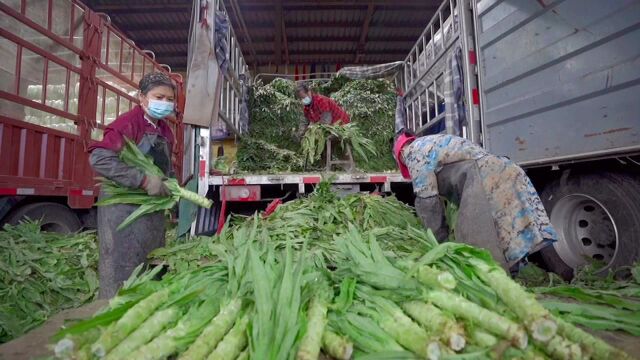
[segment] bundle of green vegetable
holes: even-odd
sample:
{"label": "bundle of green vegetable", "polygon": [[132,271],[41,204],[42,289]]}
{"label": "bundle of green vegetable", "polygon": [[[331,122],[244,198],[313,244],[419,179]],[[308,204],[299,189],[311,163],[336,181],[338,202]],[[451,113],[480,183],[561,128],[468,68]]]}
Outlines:
{"label": "bundle of green vegetable", "polygon": [[[537,294],[542,305],[568,322],[597,330],[621,330],[636,336],[640,336],[640,279],[633,277],[625,281],[613,279],[613,272],[606,277],[601,276],[593,277],[588,275],[590,271],[586,270],[574,278],[570,284],[563,283],[551,284],[547,286],[534,287],[530,289]],[[640,267],[640,263],[632,269],[637,272]]]}
{"label": "bundle of green vegetable", "polygon": [[267,169],[271,171],[280,172],[285,172],[302,171],[304,163],[302,157],[296,152],[289,150],[280,148],[265,141],[250,137],[244,137],[240,140],[237,155],[236,153],[239,170],[248,171],[255,173],[263,172]]}
{"label": "bundle of green vegetable", "polygon": [[219,172],[223,174],[227,174],[230,173],[234,166],[235,165],[231,162],[229,158],[225,156],[219,156],[213,160],[212,169]]}
{"label": "bundle of green vegetable", "polygon": [[339,142],[342,153],[346,151],[347,145],[351,148],[355,156],[359,156],[359,158],[368,161],[368,156],[376,156],[375,150],[371,141],[363,136],[355,124],[351,123],[343,125],[335,125],[319,124],[309,126],[302,140],[302,149],[303,157],[309,165],[316,163],[321,157],[326,147],[326,139],[333,138]]}
{"label": "bundle of green vegetable", "polygon": [[302,171],[302,162],[294,159],[301,148],[296,136],[300,122],[303,117],[302,106],[295,98],[295,84],[291,81],[280,79],[276,79],[268,84],[257,83],[253,86],[250,99],[250,124],[248,134],[242,137],[238,145],[237,162],[239,171],[249,171],[253,172],[260,171]]}
{"label": "bundle of green vegetable", "polygon": [[109,358],[164,359],[171,356],[180,359],[318,359],[322,355],[335,359],[547,359],[629,359],[628,355],[553,315],[530,293],[516,283],[494,262],[486,251],[456,243],[438,244],[431,232],[421,230],[417,219],[410,209],[396,200],[362,195],[338,198],[323,185],[309,198],[284,204],[268,217],[236,218],[220,236],[200,241],[191,249],[182,244],[170,249],[157,250],[156,255],[165,258],[180,257],[196,248],[206,259],[192,257],[188,266],[173,269],[159,281],[152,281],[154,272],[133,277],[105,311],[92,318],[65,329],[58,335],[57,352],[63,358],[105,357]]}
{"label": "bundle of green vegetable", "polygon": [[14,226],[6,224],[0,234],[0,279],[0,344],[21,335],[44,322],[48,317],[62,310],[77,307],[95,298],[98,286],[96,271],[98,256],[96,237],[93,233],[65,234],[42,232],[37,222],[25,222]]}
{"label": "bundle of green vegetable", "polygon": [[[232,226],[224,229],[220,237],[200,237],[193,241],[157,249],[150,255],[155,261],[168,263],[171,269],[182,271],[196,267],[203,262],[212,261],[216,258],[216,243],[231,241],[232,237],[247,236],[248,230],[243,230],[244,234],[235,232],[256,223],[262,231],[268,233],[271,241],[284,246],[290,238],[299,239],[310,238],[312,251],[321,254],[328,263],[334,264],[341,260],[333,244],[333,235],[348,232],[348,223],[354,224],[361,230],[374,230],[386,235],[385,246],[405,252],[410,252],[421,244],[422,240],[413,236],[407,239],[395,234],[394,229],[419,228],[421,224],[409,206],[393,198],[384,198],[376,196],[350,196],[340,199],[330,189],[328,183],[323,182],[311,196],[283,204],[270,217],[257,219],[239,216],[231,218]],[[300,243],[295,242],[296,249],[300,249]]]}
{"label": "bundle of green vegetable", "polygon": [[[239,171],[263,172],[302,171],[302,163],[297,159],[313,157],[316,161],[324,149],[325,141],[303,142],[302,148],[296,136],[300,122],[303,117],[302,106],[295,96],[295,82],[283,79],[276,79],[268,84],[257,83],[253,88],[250,104],[251,114],[251,122],[248,134],[240,140],[237,156]],[[338,134],[339,129],[332,132],[345,138],[349,136],[366,141],[366,146],[362,145],[359,152],[353,144],[355,162],[359,169],[371,171],[383,171],[396,169],[389,147],[389,141],[393,136],[395,109],[395,95],[392,84],[385,80],[349,80],[343,77],[338,77],[329,82],[314,82],[311,87],[315,91],[335,99],[351,117],[352,122],[360,131],[354,134],[355,130],[349,129],[342,130],[345,134]],[[328,135],[328,129],[315,129],[317,133],[308,135],[314,138]],[[308,160],[307,171],[313,162]]]}
{"label": "bundle of green vegetable", "polygon": [[326,96],[330,96],[341,89],[352,80],[342,75],[338,75],[328,80],[311,80],[309,84],[310,89],[315,92],[322,95]]}
{"label": "bundle of green vegetable", "polygon": [[386,80],[354,80],[345,84],[339,91],[335,92],[330,96],[351,116],[351,121],[357,125],[363,135],[372,141],[376,155],[364,158],[357,154],[355,156],[358,168],[368,171],[384,171],[397,169],[392,155],[389,141],[394,137],[394,128],[396,101],[396,97],[393,84]]}
{"label": "bundle of green vegetable", "polygon": [[[212,201],[195,193],[181,187],[176,179],[173,178],[163,181],[172,195],[166,196],[149,196],[144,189],[133,189],[122,186],[115,182],[105,178],[100,178],[101,188],[108,196],[102,199],[95,204],[98,206],[103,206],[117,204],[128,204],[139,205],[138,209],[131,213],[117,228],[119,230],[129,225],[144,215],[173,208],[180,199],[184,199],[206,208],[211,207]],[[163,177],[163,172],[155,165],[151,159],[143,154],[133,142],[127,140],[123,148],[120,153],[121,160],[128,165],[138,168],[147,174]]]}

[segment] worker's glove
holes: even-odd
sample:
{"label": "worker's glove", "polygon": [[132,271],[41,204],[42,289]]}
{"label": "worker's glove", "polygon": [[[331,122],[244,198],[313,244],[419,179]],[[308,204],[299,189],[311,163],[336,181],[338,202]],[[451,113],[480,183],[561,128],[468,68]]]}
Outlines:
{"label": "worker's glove", "polygon": [[147,191],[148,195],[155,196],[167,196],[171,194],[168,188],[164,183],[164,179],[158,176],[154,175],[150,175],[146,175],[142,187]]}
{"label": "worker's glove", "polygon": [[438,195],[434,195],[436,196],[424,197],[417,196],[415,200],[415,207],[417,215],[421,220],[424,227],[432,230],[436,239],[440,242],[446,241],[448,237],[449,231],[446,221],[445,214],[445,210],[442,201]]}

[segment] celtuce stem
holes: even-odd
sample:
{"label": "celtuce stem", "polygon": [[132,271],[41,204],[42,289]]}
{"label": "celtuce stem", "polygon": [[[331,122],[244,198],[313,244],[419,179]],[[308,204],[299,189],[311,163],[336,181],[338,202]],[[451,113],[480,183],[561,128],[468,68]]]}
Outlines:
{"label": "celtuce stem", "polygon": [[477,274],[488,285],[495,291],[500,298],[519,319],[523,321],[533,338],[538,341],[544,342],[550,340],[555,334],[557,330],[557,325],[547,310],[536,300],[534,295],[528,292],[508,276],[503,269],[496,265],[491,266],[482,260],[476,259],[470,259],[471,263],[478,269]]}
{"label": "celtuce stem", "polygon": [[308,312],[308,321],[306,333],[302,339],[296,357],[299,360],[313,360],[317,359],[321,349],[323,333],[327,322],[327,305],[325,300],[323,294],[316,294],[311,300]]}
{"label": "celtuce stem", "polygon": [[329,330],[325,329],[322,339],[322,348],[325,353],[338,360],[346,360],[350,359],[353,352],[353,344],[345,338],[340,336]]}
{"label": "celtuce stem", "polygon": [[417,301],[402,303],[402,307],[407,314],[416,321],[430,333],[435,334],[447,344],[453,351],[461,351],[465,346],[466,342],[463,328],[453,319],[447,316],[439,309],[433,305]]}
{"label": "celtuce stem", "polygon": [[481,324],[486,327],[486,329],[494,334],[511,341],[515,346],[521,349],[527,348],[528,338],[526,332],[516,323],[498,314],[484,308],[454,293],[441,290],[433,290],[428,293],[426,298],[438,307],[454,315],[476,323]]}

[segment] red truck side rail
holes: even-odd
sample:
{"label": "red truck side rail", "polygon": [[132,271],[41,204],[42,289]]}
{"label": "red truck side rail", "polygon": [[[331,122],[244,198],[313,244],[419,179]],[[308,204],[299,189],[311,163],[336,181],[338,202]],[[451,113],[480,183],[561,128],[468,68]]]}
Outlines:
{"label": "red truck side rail", "polygon": [[[0,27],[0,34],[4,39],[0,46],[0,195],[26,195],[66,197],[70,208],[88,208],[92,206],[97,195],[93,173],[88,163],[87,148],[91,141],[101,139],[104,128],[120,114],[129,110],[137,104],[137,83],[144,74],[154,71],[168,72],[148,53],[138,48],[111,24],[107,17],[94,12],[75,0],[32,2],[23,0],[0,4],[0,13],[6,26]],[[172,124],[177,141],[174,151],[174,159],[181,159],[183,149],[182,112],[184,105],[184,90],[182,78],[177,74],[170,74],[178,86],[178,112]],[[180,168],[183,161],[175,161]]]}

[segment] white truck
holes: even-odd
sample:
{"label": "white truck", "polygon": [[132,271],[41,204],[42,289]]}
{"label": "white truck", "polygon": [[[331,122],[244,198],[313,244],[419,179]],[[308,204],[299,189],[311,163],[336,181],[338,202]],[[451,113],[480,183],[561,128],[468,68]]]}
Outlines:
{"label": "white truck", "polygon": [[[525,168],[538,190],[560,237],[557,243],[542,254],[547,266],[562,274],[594,260],[603,261],[608,269],[628,265],[640,258],[640,102],[640,0],[444,0],[404,61],[396,79],[403,90],[409,126],[420,135],[441,132],[461,134],[495,154],[509,157]],[[185,174],[199,173],[199,191],[214,197],[218,206],[198,214],[193,232],[199,233],[219,230],[228,211],[248,212],[265,208],[270,201],[280,198],[285,201],[309,191],[321,179],[322,174],[274,174],[223,176],[210,175],[210,129],[187,127]],[[223,81],[219,117],[242,135],[242,127],[239,121],[243,79],[252,79],[231,30],[229,36],[231,69]],[[344,191],[376,191],[392,193],[411,203],[410,185],[398,173],[352,174],[343,173],[334,178],[334,185]],[[225,11],[220,3],[215,1],[218,10]]]}

